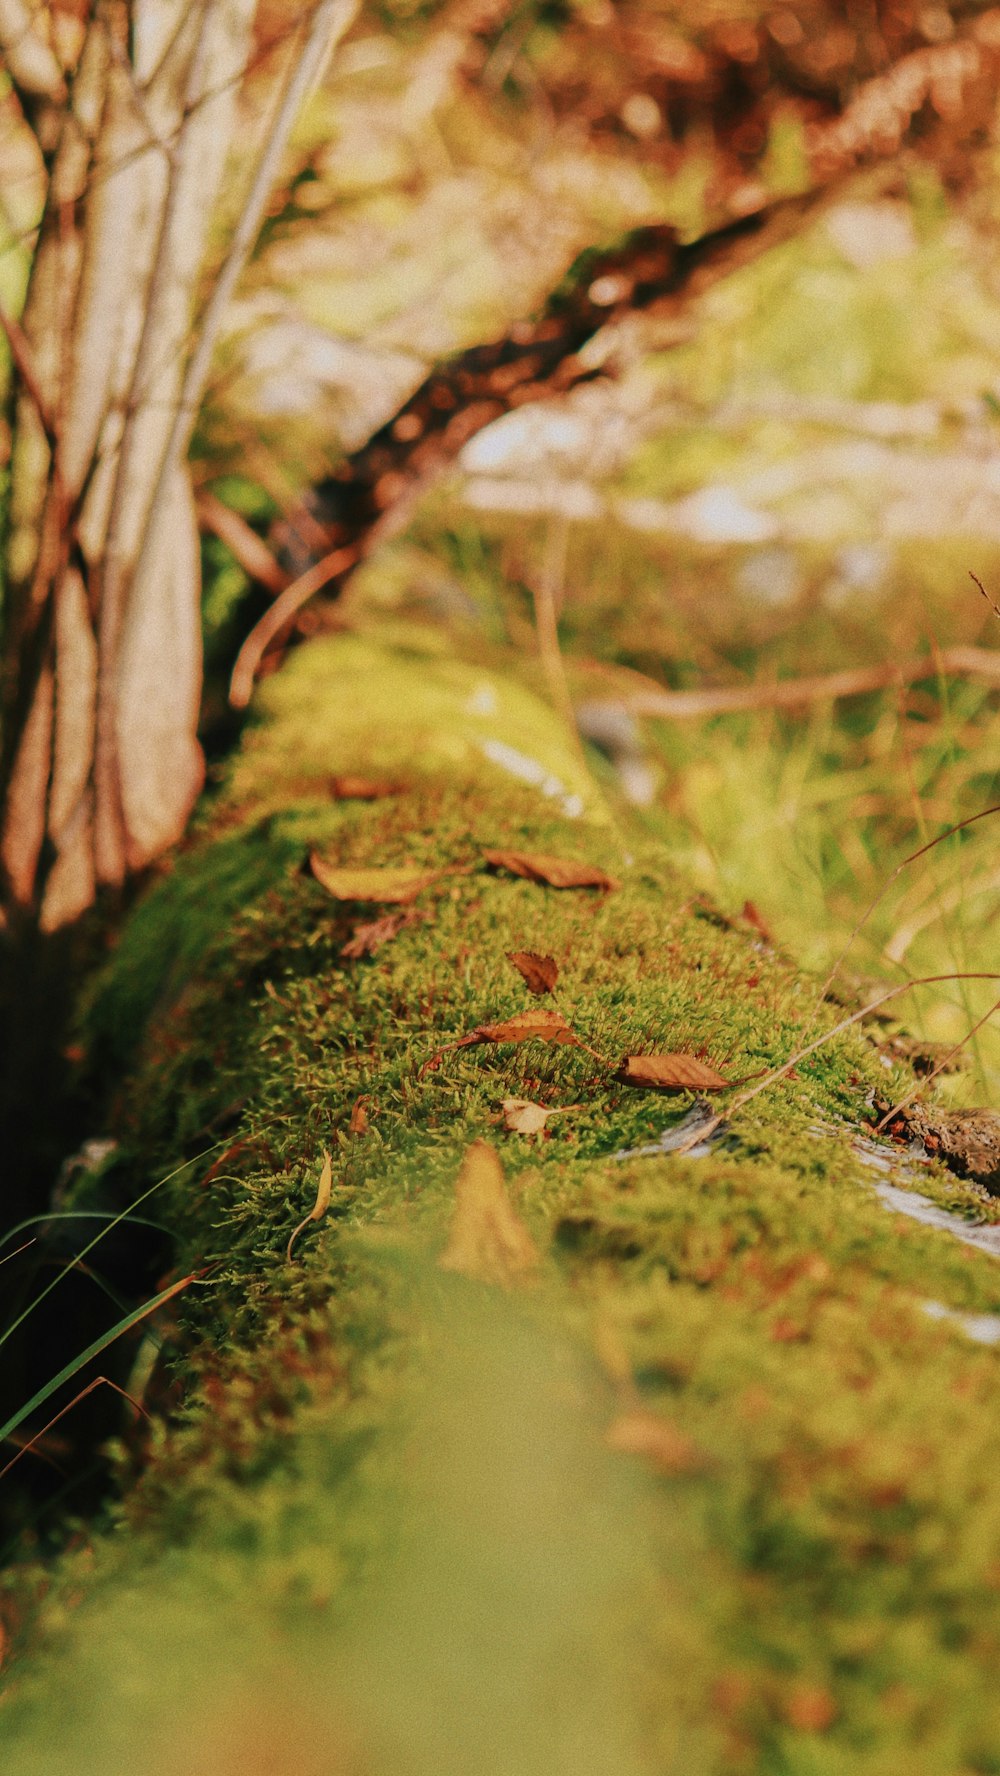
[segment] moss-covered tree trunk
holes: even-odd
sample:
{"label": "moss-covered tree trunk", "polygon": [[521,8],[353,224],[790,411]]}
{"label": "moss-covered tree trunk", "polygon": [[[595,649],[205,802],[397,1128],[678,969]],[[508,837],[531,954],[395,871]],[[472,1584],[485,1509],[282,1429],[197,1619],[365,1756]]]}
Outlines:
{"label": "moss-covered tree trunk", "polygon": [[[715,916],[638,836],[615,825],[548,713],[517,685],[452,658],[345,637],[304,647],[266,688],[266,710],[190,846],[135,912],[85,1017],[90,1054],[118,1070],[117,1151],[63,1206],[100,1209],[132,1201],[173,1233],[175,1277],[194,1276],[126,1377],[154,1417],[122,1441],[122,1499],[108,1520],[81,1530],[44,1579],[20,1558],[4,1594],[8,1657],[0,1739],[5,1776],[255,1771],[400,1776],[640,1776],[640,1772],[983,1772],[999,1768],[996,1361],[954,1315],[1000,1309],[1000,1274],[992,1257],[885,1211],[851,1143],[867,1090],[887,1077],[869,1040],[852,1030],[738,1113],[722,1141],[682,1153],[662,1144],[691,1101],[629,1087],[614,1077],[625,1054],[684,1052],[736,1079],[782,1062],[833,1019],[810,984],[753,929]],[[409,904],[373,906],[333,897],[304,865],[311,850],[343,872],[393,867],[432,878]],[[483,865],[487,848],[583,860],[618,880],[615,889],[564,888]],[[582,1043],[459,1039],[534,1008],[563,1017]],[[560,970],[553,995],[532,999],[508,951],[551,955]],[[535,1139],[505,1129],[502,1103],[514,1097],[559,1110]],[[927,1173],[924,1188],[982,1215],[985,1204],[951,1178]]]}

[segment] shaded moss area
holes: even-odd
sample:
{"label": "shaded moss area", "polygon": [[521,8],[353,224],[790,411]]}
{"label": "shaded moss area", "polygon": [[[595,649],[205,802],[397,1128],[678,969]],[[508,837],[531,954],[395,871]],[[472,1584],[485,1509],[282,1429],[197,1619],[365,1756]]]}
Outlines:
{"label": "shaded moss area", "polygon": [[[442,659],[347,638],[302,649],[266,693],[269,709],[189,847],[137,910],[84,1015],[85,1042],[120,1070],[115,1164],[78,1187],[76,1202],[150,1198],[175,1233],[177,1273],[200,1273],[180,1301],[146,1392],[154,1424],[121,1446],[122,1501],[52,1566],[14,1565],[3,1605],[14,1648],[0,1720],[5,1772],[172,1773],[197,1769],[447,1776],[452,1772],[840,1776],[1000,1771],[997,1355],[924,1311],[928,1298],[955,1310],[1000,1311],[1000,1271],[992,1259],[883,1211],[849,1142],[870,1090],[893,1085],[866,1036],[841,1035],[743,1111],[709,1155],[627,1156],[677,1123],[691,1103],[621,1086],[613,1072],[626,1052],[699,1052],[733,1080],[779,1064],[836,1020],[791,961],[693,896],[662,853],[611,822],[551,716],[524,692]],[[484,1137],[500,1148],[513,1197],[543,1256],[538,1284],[514,1296],[436,1270],[463,1150]],[[337,863],[447,868],[417,902],[418,919],[363,961],[341,955],[365,908],[335,903],[302,866],[313,845]],[[587,1045],[445,1046],[530,1002],[506,950],[543,950],[560,962],[557,1006]],[[601,865],[622,883],[614,894],[556,890],[482,868],[485,846],[552,852]],[[509,1095],[567,1108],[537,1144],[502,1132],[499,1107]],[[395,772],[400,792],[373,802],[331,800],[330,772]],[[289,1234],[311,1207],[325,1149],[334,1158],[331,1208],[286,1257]],[[969,1213],[991,1211],[972,1189],[938,1174],[935,1191]]]}

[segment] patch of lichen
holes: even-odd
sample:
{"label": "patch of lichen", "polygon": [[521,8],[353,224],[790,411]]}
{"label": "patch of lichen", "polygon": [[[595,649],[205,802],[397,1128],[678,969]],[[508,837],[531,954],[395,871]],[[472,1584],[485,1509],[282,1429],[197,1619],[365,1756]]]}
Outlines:
{"label": "patch of lichen", "polygon": [[[575,1622],[576,1678],[556,1664],[585,1719],[579,1670],[607,1678],[623,1633],[634,1657],[617,1705],[631,1720],[599,1766],[610,1771],[883,1773],[1000,1770],[1000,1709],[992,1691],[1000,1624],[995,1547],[1000,1508],[991,1407],[997,1357],[922,1311],[927,1297],[959,1310],[1000,1310],[1000,1275],[991,1259],[882,1210],[847,1139],[886,1070],[857,1029],[835,1038],[744,1109],[709,1156],[627,1157],[678,1120],[690,1101],[630,1090],[613,1077],[625,1052],[699,1050],[732,1079],[776,1066],[836,1020],[810,982],[754,932],[709,918],[656,850],[629,853],[613,825],[567,819],[555,797],[513,785],[463,744],[421,768],[402,749],[401,707],[388,758],[407,786],[375,803],[330,802],[322,774],[358,766],[344,653],[321,649],[296,667],[197,838],[137,911],[86,1013],[87,1040],[122,1057],[115,1187],[136,1194],[173,1170],[154,1200],[176,1233],[178,1265],[203,1274],[181,1300],[169,1416],[159,1419],[110,1525],[53,1571],[14,1579],[7,1604],[33,1596],[33,1652],[16,1667],[0,1735],[10,1776],[59,1767],[114,1776],[144,1736],[144,1768],[173,1771],[164,1718],[188,1684],[182,1737],[229,1717],[233,1662],[266,1675],[254,1706],[271,1720],[289,1671],[349,1670],[401,1721],[438,1661],[458,1660],[467,1688],[440,1697],[450,1752],[380,1749],[373,1767],[388,1773],[489,1767],[458,1723],[495,1655],[450,1649],[448,1618],[494,1622],[497,1643],[554,1658],[549,1617],[540,1652],[524,1625],[542,1594]],[[499,1144],[519,1208],[544,1256],[541,1283],[522,1307],[427,1266],[444,1236],[462,1151],[478,1137]],[[419,899],[420,916],[371,959],[345,960],[344,939],[365,910],[335,904],[302,866],[313,844],[341,863],[409,863],[454,869]],[[549,951],[561,965],[555,1003],[587,1045],[453,1046],[464,1033],[530,1002],[506,950]],[[489,844],[578,855],[620,878],[616,893],[561,892],[481,868]],[[608,1419],[643,1408],[664,1415],[690,1455],[645,1478],[633,1457],[600,1449]],[[552,1775],[544,1699],[510,1676],[511,1770]],[[301,1768],[359,1700],[308,1693],[286,1735]],[[504,1096],[570,1107],[535,1145],[500,1132]],[[311,1207],[324,1148],[335,1161],[331,1208],[287,1260],[288,1235]],[[438,717],[451,698],[454,734],[467,722],[468,678],[436,683]],[[553,724],[537,715],[552,775],[571,781]],[[426,733],[426,664],[410,659],[415,701]],[[96,1717],[100,1713],[131,1723],[122,1749]],[[617,1540],[610,1590],[601,1562]]]}

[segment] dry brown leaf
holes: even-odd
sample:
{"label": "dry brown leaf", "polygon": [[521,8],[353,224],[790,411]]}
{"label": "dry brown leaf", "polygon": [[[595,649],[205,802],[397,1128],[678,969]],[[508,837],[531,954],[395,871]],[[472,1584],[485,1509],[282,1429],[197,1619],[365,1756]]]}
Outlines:
{"label": "dry brown leaf", "polygon": [[584,1044],[559,1011],[546,1011],[538,1004],[533,1011],[519,1011],[514,1018],[504,1018],[502,1023],[480,1023],[466,1035],[461,1035],[455,1043],[447,1043],[426,1060],[418,1074],[422,1080],[426,1073],[433,1073],[450,1048],[473,1048],[479,1043],[564,1043],[573,1048],[581,1048],[604,1064],[596,1049]]}
{"label": "dry brown leaf", "polygon": [[549,855],[503,850],[483,850],[484,859],[491,867],[506,870],[518,876],[560,889],[588,887],[609,891],[619,887],[618,882],[599,868],[577,860],[564,859]]}
{"label": "dry brown leaf", "polygon": [[369,1101],[366,1096],[361,1096],[356,1100],[352,1109],[349,1125],[349,1132],[353,1135],[364,1134],[369,1128],[369,1117],[367,1107]]}
{"label": "dry brown leaf", "polygon": [[448,1241],[439,1261],[441,1267],[477,1279],[509,1287],[530,1275],[539,1265],[538,1251],[527,1229],[512,1206],[506,1190],[502,1165],[496,1150],[487,1141],[475,1141],[466,1151],[456,1184],[456,1203]]}
{"label": "dry brown leaf", "polygon": [[611,1448],[648,1459],[661,1473],[672,1475],[698,1472],[706,1467],[706,1459],[693,1440],[664,1416],[640,1408],[621,1413],[607,1429],[605,1440]]}
{"label": "dry brown leaf", "polygon": [[354,927],[351,937],[341,948],[340,954],[343,959],[359,959],[368,955],[374,955],[380,947],[397,935],[400,930],[418,921],[420,916],[414,909],[409,908],[405,911],[386,914],[374,921],[360,923]]}
{"label": "dry brown leaf", "polygon": [[577,1036],[563,1016],[558,1012],[537,1007],[518,1014],[507,1020],[478,1026],[464,1036],[434,1053],[423,1065],[420,1071],[420,1077],[437,1068],[445,1052],[481,1044],[519,1043],[534,1040],[579,1047],[601,1060],[600,1056]]}
{"label": "dry brown leaf", "polygon": [[507,958],[521,975],[532,994],[539,996],[553,992],[559,973],[558,966],[553,957],[529,951],[513,951],[505,953]]}
{"label": "dry brown leaf", "polygon": [[669,1091],[680,1090],[712,1091],[727,1088],[731,1082],[722,1077],[713,1067],[691,1055],[680,1053],[626,1056],[616,1076],[628,1085]]}
{"label": "dry brown leaf", "polygon": [[530,1100],[516,1097],[510,1097],[503,1100],[502,1105],[504,1126],[508,1131],[526,1135],[533,1135],[543,1130],[549,1118],[578,1109],[580,1105],[545,1107]]}
{"label": "dry brown leaf", "polygon": [[310,1222],[321,1220],[329,1208],[332,1192],[332,1162],[329,1154],[324,1148],[323,1156],[324,1161],[313,1207],[293,1231],[289,1239],[286,1254],[287,1261],[291,1261],[293,1247],[299,1235]]}
{"label": "dry brown leaf", "polygon": [[531,1040],[584,1047],[567,1021],[559,1012],[538,1007],[517,1014],[508,1020],[478,1026],[452,1046],[460,1048],[482,1043],[519,1043]]}
{"label": "dry brown leaf", "polygon": [[337,900],[389,904],[405,904],[413,901],[423,889],[439,880],[443,872],[419,872],[411,867],[339,867],[328,864],[317,851],[310,854],[310,866],[313,874],[323,887]]}
{"label": "dry brown leaf", "polygon": [[399,794],[403,786],[398,782],[390,779],[369,778],[352,774],[334,775],[330,780],[330,794],[337,800],[355,799],[369,802]]}
{"label": "dry brown leaf", "polygon": [[753,901],[747,899],[744,903],[741,916],[743,920],[751,926],[770,945],[774,945],[774,937],[768,924]]}

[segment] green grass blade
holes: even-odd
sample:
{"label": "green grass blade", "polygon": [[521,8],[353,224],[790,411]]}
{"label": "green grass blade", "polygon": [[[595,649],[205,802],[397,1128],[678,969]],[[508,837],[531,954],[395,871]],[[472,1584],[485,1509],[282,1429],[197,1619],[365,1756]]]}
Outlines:
{"label": "green grass blade", "polygon": [[229,1140],[227,1136],[186,1161],[142,1192],[127,1208],[114,1215],[82,1249],[74,1255],[67,1265],[28,1305],[0,1335],[0,1347],[6,1342],[26,1319],[59,1284],[65,1274],[72,1270],[75,1264],[86,1258],[108,1233],[132,1216],[135,1210],[164,1185],[172,1181],[189,1168],[215,1152]]}
{"label": "green grass blade", "polygon": [[186,1288],[196,1278],[190,1275],[172,1284],[138,1308],[127,1314],[68,1363],[0,1427],[0,1443],[6,1441],[36,1409],[44,1405],[61,1386],[79,1372],[87,1363],[140,1321]]}

